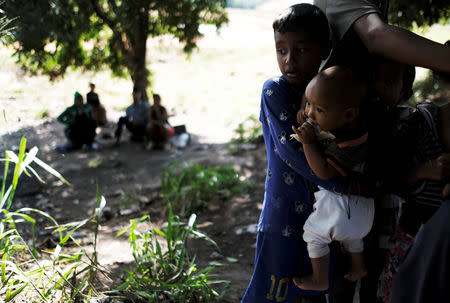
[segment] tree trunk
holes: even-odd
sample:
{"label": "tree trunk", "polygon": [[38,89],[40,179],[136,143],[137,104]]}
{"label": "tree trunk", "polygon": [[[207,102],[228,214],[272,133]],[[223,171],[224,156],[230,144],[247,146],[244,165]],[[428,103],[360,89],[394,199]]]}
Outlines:
{"label": "tree trunk", "polygon": [[130,68],[131,77],[133,82],[134,87],[138,88],[142,93],[143,100],[148,101],[147,88],[149,84],[148,77],[149,73],[146,67],[146,45],[148,34],[148,9],[143,8],[138,14],[137,17],[138,18],[134,28],[132,32],[128,32],[127,35],[131,45],[132,49],[131,64],[129,64]]}

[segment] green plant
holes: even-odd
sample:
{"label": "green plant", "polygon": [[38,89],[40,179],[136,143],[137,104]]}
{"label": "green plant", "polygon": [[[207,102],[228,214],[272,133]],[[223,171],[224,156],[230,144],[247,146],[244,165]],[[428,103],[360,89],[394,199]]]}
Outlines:
{"label": "green plant", "polygon": [[49,117],[49,110],[47,109],[43,109],[39,110],[36,114],[36,118],[43,119],[41,118]]}
{"label": "green plant", "polygon": [[420,80],[416,80],[414,83],[413,90],[414,94],[412,98],[408,101],[408,105],[414,106],[416,103],[428,101],[441,97],[446,88],[443,84],[434,77],[432,72],[429,71],[426,76],[426,77]]}
{"label": "green plant", "polygon": [[[140,218],[130,220],[129,226],[118,233],[117,237],[129,231],[128,238],[133,250],[133,255],[136,266],[133,270],[129,272],[125,282],[115,290],[125,293],[127,297],[142,298],[150,302],[210,302],[224,294],[229,285],[229,281],[213,281],[207,280],[215,266],[209,266],[201,270],[196,269],[195,258],[190,259],[186,245],[187,240],[189,235],[206,240],[217,247],[216,243],[210,238],[196,230],[196,214],[191,215],[187,224],[180,221],[179,217],[173,214],[170,201],[168,207],[168,219],[163,229],[149,228],[144,232],[140,232],[138,227],[142,224],[151,225],[150,216],[144,216]],[[211,285],[220,283],[227,284],[221,295],[211,288]]]}
{"label": "green plant", "polygon": [[[18,155],[11,151],[6,151],[6,158],[2,160],[5,164],[0,196],[0,253],[1,257],[0,264],[0,293],[6,302],[12,301],[22,296],[27,296],[28,301],[50,302],[55,301],[73,302],[82,296],[89,301],[92,294],[96,292],[92,282],[98,267],[96,250],[98,227],[98,219],[106,203],[104,197],[100,198],[97,188],[97,207],[93,215],[85,220],[59,225],[53,217],[46,213],[37,209],[29,208],[23,208],[13,211],[11,209],[15,192],[19,181],[19,177],[24,173],[28,175],[34,174],[39,180],[43,181],[30,164],[35,163],[67,184],[70,184],[60,174],[36,157],[38,150],[35,146],[26,154],[26,139],[22,137]],[[54,250],[47,250],[42,252],[48,254],[49,260],[38,259],[39,253],[36,247],[34,234],[36,221],[31,215],[31,212],[45,217],[53,223],[52,227],[59,236],[59,242]],[[90,222],[95,222],[94,241],[94,253],[90,256],[84,249],[68,254],[63,253],[63,247],[70,239],[81,248],[80,244],[71,237],[73,232]],[[32,243],[31,248],[27,245],[16,225],[23,222],[31,223]],[[6,180],[10,162],[15,164],[11,186],[6,189]]]}
{"label": "green plant", "polygon": [[231,166],[221,166],[217,167],[203,166],[197,163],[193,163],[189,166],[181,168],[179,162],[174,162],[163,170],[161,179],[162,187],[162,196],[171,202],[174,212],[183,216],[201,209],[218,200],[218,198],[228,198],[233,195],[247,191],[251,188],[251,184],[247,181],[241,181],[239,173],[234,170]]}
{"label": "green plant", "polygon": [[255,144],[262,143],[264,139],[263,137],[262,126],[258,119],[253,115],[249,115],[246,120],[238,124],[237,128],[234,131],[235,135],[233,139],[229,143],[227,146],[228,150],[231,154],[236,154],[243,151],[246,144]]}

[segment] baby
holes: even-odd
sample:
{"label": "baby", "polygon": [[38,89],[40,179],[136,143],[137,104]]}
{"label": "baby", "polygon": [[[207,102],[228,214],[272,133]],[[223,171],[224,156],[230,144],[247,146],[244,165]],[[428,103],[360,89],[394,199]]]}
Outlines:
{"label": "baby", "polygon": [[[366,85],[351,69],[340,66],[334,66],[323,71],[311,80],[305,91],[305,97],[306,107],[304,112],[308,120],[298,128],[292,127],[295,133],[294,137],[303,144],[303,149],[307,160],[313,172],[321,179],[329,179],[339,174],[345,177],[349,176],[362,175],[368,151],[367,142],[368,135],[367,130],[360,116],[360,105],[366,94]],[[363,243],[362,238],[371,230],[374,214],[374,206],[373,199],[354,195],[340,195],[321,188],[315,195],[316,201],[314,205],[314,210],[305,222],[303,238],[305,240],[312,265],[312,275],[294,279],[294,283],[300,288],[307,290],[327,290],[329,274],[329,250],[328,245],[332,240],[340,241],[350,256],[350,271],[345,277],[350,280],[354,281],[366,275],[363,257]]]}

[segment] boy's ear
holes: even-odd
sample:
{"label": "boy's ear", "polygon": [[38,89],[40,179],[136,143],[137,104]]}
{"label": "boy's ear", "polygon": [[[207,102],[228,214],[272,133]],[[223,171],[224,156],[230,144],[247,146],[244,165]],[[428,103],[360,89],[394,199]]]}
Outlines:
{"label": "boy's ear", "polygon": [[321,54],[321,59],[323,60],[327,59],[330,53],[332,46],[331,40],[329,40],[327,44],[321,47],[321,51],[320,56]]}
{"label": "boy's ear", "polygon": [[345,110],[344,115],[345,122],[348,123],[352,122],[359,114],[359,108],[357,107],[350,107]]}

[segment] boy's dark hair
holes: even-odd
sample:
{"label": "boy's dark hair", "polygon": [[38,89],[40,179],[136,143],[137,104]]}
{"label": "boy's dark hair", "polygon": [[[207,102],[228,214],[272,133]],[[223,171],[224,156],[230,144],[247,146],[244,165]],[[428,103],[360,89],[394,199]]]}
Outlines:
{"label": "boy's dark hair", "polygon": [[133,93],[141,93],[141,90],[136,86],[134,86],[133,89]]}
{"label": "boy's dark hair", "polygon": [[283,34],[287,32],[293,32],[304,31],[309,35],[312,40],[323,46],[327,46],[329,42],[329,27],[327,17],[317,6],[304,3],[292,5],[281,13],[273,22],[273,31]]}
{"label": "boy's dark hair", "polygon": [[415,78],[416,73],[415,68],[413,65],[404,65],[403,78],[402,90],[412,89]]}

